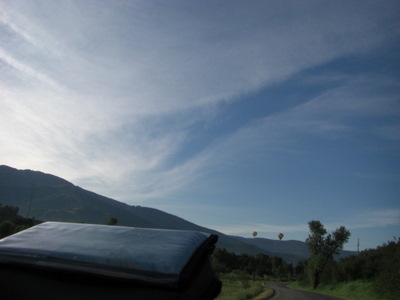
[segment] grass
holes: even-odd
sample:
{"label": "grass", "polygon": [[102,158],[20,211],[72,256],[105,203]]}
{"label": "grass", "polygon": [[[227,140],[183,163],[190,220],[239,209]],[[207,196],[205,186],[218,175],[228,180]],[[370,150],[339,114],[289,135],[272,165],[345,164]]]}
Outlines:
{"label": "grass", "polygon": [[256,300],[261,300],[268,299],[273,293],[272,289],[262,286],[263,281],[259,280],[251,280],[247,277],[240,274],[226,274],[220,279],[222,282],[222,289],[219,295],[215,300],[245,300],[249,299]]}
{"label": "grass", "polygon": [[253,298],[251,299],[254,300],[266,300],[270,298],[274,295],[274,291],[272,289],[268,288],[265,288],[267,289],[260,294]]}
{"label": "grass", "polygon": [[383,300],[389,300],[394,299],[393,297],[382,295],[376,292],[372,282],[360,280],[355,281],[326,285],[322,285],[314,290],[311,288],[303,286],[297,283],[292,284],[290,287],[294,289],[298,289],[311,291],[333,296],[347,300],[374,300],[378,299]]}

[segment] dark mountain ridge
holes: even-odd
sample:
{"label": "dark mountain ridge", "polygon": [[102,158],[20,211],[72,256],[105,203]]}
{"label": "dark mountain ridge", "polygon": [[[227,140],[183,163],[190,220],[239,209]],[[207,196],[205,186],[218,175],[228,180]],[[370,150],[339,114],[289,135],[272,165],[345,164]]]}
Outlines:
{"label": "dark mountain ridge", "polygon": [[272,256],[280,256],[286,261],[295,263],[302,258],[307,257],[308,253],[304,242],[296,241],[277,241],[260,238],[252,239],[230,236],[205,227],[200,226],[168,213],[153,208],[129,205],[97,194],[83,189],[59,177],[37,171],[27,170],[19,170],[4,165],[0,167],[0,204],[18,206],[20,215],[27,216],[29,211],[29,216],[45,221],[81,222],[99,224],[106,224],[111,217],[118,218],[118,225],[151,228],[158,228],[202,231],[219,235],[218,247],[225,248],[229,251],[237,253],[255,254],[262,253]]}
{"label": "dark mountain ridge", "polygon": [[47,174],[39,171],[25,170],[20,170],[4,165],[0,165],[0,185],[17,186],[22,187],[20,186],[30,187],[34,184],[39,186],[42,185],[50,186],[65,185],[69,185],[73,186],[73,184],[61,178],[54,175]]}

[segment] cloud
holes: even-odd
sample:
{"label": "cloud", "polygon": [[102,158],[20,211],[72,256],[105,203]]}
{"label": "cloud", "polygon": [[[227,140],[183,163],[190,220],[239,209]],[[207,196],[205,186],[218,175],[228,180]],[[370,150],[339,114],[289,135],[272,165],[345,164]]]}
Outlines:
{"label": "cloud", "polygon": [[[39,47],[39,39],[34,39],[35,50],[47,56],[37,58],[34,64],[45,63],[46,71],[80,93],[122,97],[130,96],[129,102],[138,110],[146,113],[163,112],[201,106],[233,98],[286,78],[299,70],[328,61],[336,57],[365,49],[384,39],[386,35],[372,34],[365,35],[373,26],[368,12],[359,7],[355,15],[352,7],[334,7],[336,13],[312,2],[300,5],[295,2],[290,10],[278,3],[240,7],[238,3],[223,6],[223,14],[220,7],[205,9],[201,4],[186,4],[172,7],[151,3],[128,4],[126,8],[120,4],[98,5],[92,2],[81,4],[71,2],[55,7],[51,4],[52,15],[38,20],[38,7],[27,5],[30,9],[19,7],[31,18],[17,18],[23,25],[13,25],[23,37],[36,35],[43,39]],[[147,17],[152,9],[158,18]],[[33,22],[35,34],[28,34]],[[308,15],[307,22],[302,22],[305,11]],[[121,99],[114,99],[117,105],[122,105]],[[6,18],[11,22],[15,13]],[[337,15],[341,15],[341,22],[336,21]],[[388,16],[377,15],[377,19]],[[161,26],[156,22],[167,22]],[[346,42],[337,43],[338,38]],[[318,8],[318,14],[311,13]],[[51,62],[55,67],[46,62]]]}
{"label": "cloud", "polygon": [[360,214],[354,216],[350,222],[349,228],[360,229],[366,228],[383,227],[395,225],[400,225],[400,210],[396,209],[384,209],[386,210],[366,211],[360,213]]}
{"label": "cloud", "polygon": [[[6,32],[0,42],[0,62],[8,67],[0,70],[0,79],[12,73],[14,85],[1,84],[1,157],[12,166],[37,169],[61,175],[79,183],[97,182],[95,190],[101,192],[114,186],[129,189],[131,197],[159,197],[185,186],[216,168],[230,167],[239,157],[250,158],[255,151],[288,149],[295,132],[346,132],[349,126],[334,119],[324,119],[331,109],[349,111],[348,103],[339,100],[345,92],[323,96],[291,110],[243,125],[239,130],[208,143],[204,150],[189,159],[174,163],[171,158],[177,155],[187,143],[193,123],[204,119],[207,111],[221,103],[237,101],[243,96],[283,81],[302,71],[331,61],[344,55],[365,52],[389,40],[393,30],[381,30],[379,24],[391,24],[395,11],[377,8],[377,3],[328,5],[311,1],[303,4],[274,2],[243,4],[177,2],[167,5],[160,2],[109,2],[105,3],[74,1],[55,4],[48,0],[39,5],[30,1],[12,2],[2,1],[1,24]],[[336,106],[323,98],[335,99]]]}
{"label": "cloud", "polygon": [[[219,165],[237,163],[238,159],[243,160],[254,158],[259,159],[259,154],[268,155],[267,153],[299,151],[298,142],[301,138],[307,135],[316,136],[320,139],[326,140],[333,139],[348,139],[360,133],[359,130],[364,130],[357,123],[365,119],[373,119],[380,123],[387,118],[390,124],[390,119],[399,115],[399,106],[396,95],[377,95],[380,91],[385,89],[386,85],[380,85],[378,78],[374,79],[374,89],[365,89],[373,78],[363,78],[355,81],[351,80],[343,83],[337,87],[326,90],[323,94],[305,101],[278,113],[272,114],[244,125],[236,131],[221,137],[211,145],[201,155],[211,160],[207,165],[214,165],[217,161]],[[366,127],[367,135],[375,134],[375,129]],[[387,125],[392,127],[398,125]]]}

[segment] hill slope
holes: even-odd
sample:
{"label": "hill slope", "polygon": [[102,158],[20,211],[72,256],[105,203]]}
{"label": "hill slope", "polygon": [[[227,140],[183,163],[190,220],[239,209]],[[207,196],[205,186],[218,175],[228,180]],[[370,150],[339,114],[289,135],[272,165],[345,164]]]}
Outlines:
{"label": "hill slope", "polygon": [[257,247],[210,229],[194,224],[176,216],[152,208],[137,206],[132,206],[97,194],[83,189],[65,180],[55,176],[37,171],[25,170],[19,170],[3,165],[0,169],[0,203],[19,207],[20,214],[45,221],[81,222],[97,224],[106,224],[111,217],[117,217],[119,225],[152,228],[161,228],[191,230],[207,232],[219,235],[218,247],[223,247],[233,252],[250,254],[265,253],[269,255],[278,255]]}
{"label": "hill slope", "polygon": [[[291,255],[296,254],[292,261],[296,261],[296,257],[302,257],[304,258],[309,257],[310,253],[305,243],[300,241],[292,240],[275,240],[263,238],[239,238],[244,240],[248,243],[262,249],[270,251],[274,253],[279,253],[282,255]],[[354,252],[350,251],[342,250],[340,254],[335,256],[337,260],[338,259],[354,254]]]}
{"label": "hill slope", "polygon": [[81,222],[99,224],[106,224],[111,217],[117,217],[119,225],[153,228],[161,228],[191,230],[202,231],[219,235],[219,241],[217,246],[236,253],[256,254],[263,253],[272,256],[280,256],[286,261],[296,263],[301,257],[305,257],[309,254],[304,251],[305,246],[303,242],[295,241],[276,241],[265,239],[248,239],[225,235],[219,232],[195,224],[178,217],[153,208],[137,206],[132,206],[97,194],[83,189],[61,178],[40,172],[28,170],[19,170],[6,166],[0,166],[0,204],[18,206],[21,215],[47,221]]}

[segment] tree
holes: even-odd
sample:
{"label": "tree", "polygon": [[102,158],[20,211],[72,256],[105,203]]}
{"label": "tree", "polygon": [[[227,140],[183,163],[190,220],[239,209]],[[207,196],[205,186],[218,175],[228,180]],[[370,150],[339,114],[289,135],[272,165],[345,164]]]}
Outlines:
{"label": "tree", "polygon": [[12,206],[4,205],[0,204],[0,222],[6,220],[12,220],[17,217],[17,216],[19,209],[20,208]]}
{"label": "tree", "polygon": [[310,231],[311,232],[306,240],[306,244],[311,252],[311,256],[309,262],[309,266],[313,282],[313,287],[314,289],[319,285],[321,276],[329,262],[333,260],[333,254],[339,254],[342,249],[344,244],[347,243],[351,233],[343,226],[336,229],[333,233],[326,236],[327,232],[323,225],[320,221],[313,220],[308,223]]}
{"label": "tree", "polygon": [[3,238],[10,235],[14,233],[15,229],[15,227],[14,223],[8,220],[6,220],[0,223],[0,238]]}
{"label": "tree", "polygon": [[112,217],[108,220],[107,225],[117,225],[118,221],[118,219],[114,217]]}

